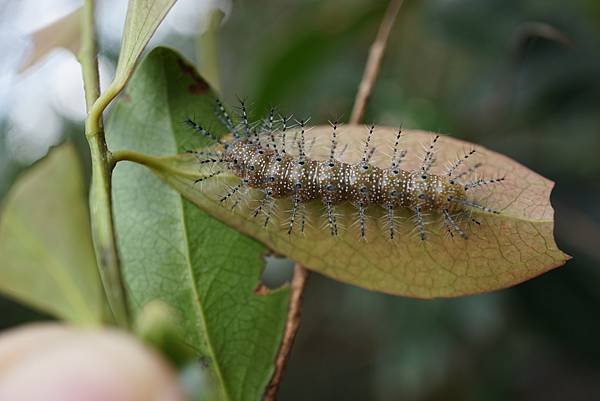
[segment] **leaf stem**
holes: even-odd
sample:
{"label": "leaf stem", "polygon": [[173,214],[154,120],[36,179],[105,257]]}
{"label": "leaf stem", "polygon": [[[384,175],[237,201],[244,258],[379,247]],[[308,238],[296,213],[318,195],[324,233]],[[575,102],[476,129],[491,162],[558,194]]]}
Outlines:
{"label": "leaf stem", "polygon": [[361,81],[358,89],[350,119],[350,124],[359,124],[363,119],[368,101],[374,85],[378,76],[388,39],[400,9],[404,0],[391,0],[389,3],[374,42],[371,46]]}
{"label": "leaf stem", "polygon": [[[91,104],[87,100],[87,89],[85,90],[88,115],[86,119],[86,127],[93,127],[93,130],[86,130],[86,137],[89,138],[98,135],[102,136],[102,142],[104,138],[102,116],[103,112],[111,101],[116,97],[123,87],[117,81],[113,81],[109,87],[101,94],[99,94]],[[94,56],[95,69],[97,75],[97,61]],[[86,79],[84,73],[84,88],[86,88]],[[82,63],[82,68],[84,68],[84,63]]]}
{"label": "leaf stem", "polygon": [[[263,401],[275,401],[277,393],[300,323],[303,295],[310,272],[300,263],[296,263],[294,267],[294,274],[291,284],[291,294],[285,331],[276,361],[275,371],[265,393]],[[391,0],[383,18],[376,39],[372,45],[356,98],[350,120],[350,124],[358,124],[362,120],[370,94],[377,78],[388,38],[402,4],[404,0]]]}
{"label": "leaf stem", "polygon": [[130,150],[122,150],[112,153],[111,162],[111,171],[117,163],[123,161],[128,161],[140,164],[160,172],[167,172],[174,175],[187,177],[194,179],[199,177],[200,175],[198,171],[187,171],[183,169],[176,169],[169,161],[172,157],[163,157],[155,156]]}
{"label": "leaf stem", "polygon": [[82,15],[82,31],[81,46],[78,56],[82,69],[84,83],[86,106],[88,114],[85,124],[85,133],[90,149],[92,165],[92,177],[90,193],[90,214],[93,240],[100,274],[106,295],[115,323],[122,327],[129,327],[129,322],[126,295],[122,280],[113,225],[111,197],[111,184],[109,163],[110,155],[105,142],[102,118],[102,112],[106,106],[115,95],[110,92],[103,94],[101,98],[106,100],[99,102],[100,92],[94,20],[94,0],[85,0]]}

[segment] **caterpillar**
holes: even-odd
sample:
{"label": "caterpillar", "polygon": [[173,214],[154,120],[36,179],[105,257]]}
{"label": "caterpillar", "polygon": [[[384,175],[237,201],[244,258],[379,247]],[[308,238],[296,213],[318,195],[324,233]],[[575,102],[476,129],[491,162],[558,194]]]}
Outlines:
{"label": "caterpillar", "polygon": [[238,184],[229,188],[218,200],[234,209],[246,198],[249,191],[260,191],[262,195],[252,213],[253,217],[264,216],[264,227],[268,225],[280,199],[288,199],[291,206],[287,223],[287,233],[291,236],[295,229],[303,233],[307,222],[306,205],[311,202],[322,204],[325,226],[333,237],[337,236],[341,228],[336,207],[344,202],[353,205],[356,211],[355,223],[360,240],[366,240],[369,209],[378,208],[383,210],[383,225],[390,240],[397,238],[398,216],[408,214],[421,241],[427,240],[426,216],[435,215],[441,220],[449,236],[467,240],[469,236],[462,223],[481,225],[470,213],[477,211],[492,214],[501,213],[470,196],[478,189],[505,181],[505,176],[489,178],[475,175],[483,163],[470,163],[477,152],[472,148],[449,162],[443,173],[432,173],[441,136],[437,135],[424,148],[417,167],[403,169],[408,151],[401,149],[402,129],[397,130],[387,167],[377,166],[372,162],[376,149],[372,142],[376,129],[374,125],[368,126],[361,157],[355,164],[341,160],[348,147],[339,147],[340,125],[339,121],[331,121],[328,155],[322,158],[313,158],[309,149],[315,144],[307,143],[305,135],[308,129],[308,119],[292,121],[292,117],[280,115],[272,107],[266,117],[251,123],[245,101],[240,101],[235,120],[218,99],[215,108],[216,115],[233,136],[229,142],[220,138],[190,117],[184,121],[192,130],[213,141],[216,146],[207,151],[192,151],[201,166],[208,163],[216,167],[213,171],[197,179],[196,184],[217,177],[227,170],[240,179]]}

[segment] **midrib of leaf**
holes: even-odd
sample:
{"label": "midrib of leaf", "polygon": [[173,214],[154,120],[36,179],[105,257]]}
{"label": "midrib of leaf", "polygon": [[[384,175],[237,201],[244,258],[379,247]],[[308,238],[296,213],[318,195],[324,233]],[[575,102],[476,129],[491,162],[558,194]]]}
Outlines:
{"label": "midrib of leaf", "polygon": [[182,196],[179,195],[180,210],[182,221],[185,244],[186,254],[185,254],[188,273],[192,281],[192,287],[196,302],[194,304],[199,320],[202,326],[202,331],[204,334],[204,338],[210,355],[209,355],[213,363],[210,365],[214,366],[214,371],[219,381],[219,383],[226,400],[230,400],[229,391],[223,379],[221,368],[217,358],[216,358],[211,338],[206,320],[205,313],[197,287],[197,282],[198,278],[195,277],[191,263],[191,259],[188,234],[187,226]]}
{"label": "midrib of leaf", "polygon": [[45,255],[44,259],[48,261],[50,265],[46,270],[48,274],[58,286],[62,289],[65,296],[70,302],[71,307],[82,314],[78,316],[78,320],[85,320],[85,316],[95,316],[87,307],[83,308],[81,307],[88,304],[83,297],[78,288],[72,281],[70,276],[62,269],[63,263],[56,258],[54,254],[46,251],[46,248],[36,236],[31,234],[30,230],[26,228],[27,226],[17,214],[14,214],[14,218],[18,223],[20,238],[27,238],[29,245],[35,247],[35,250],[38,255]]}
{"label": "midrib of leaf", "polygon": [[[184,204],[184,200],[181,194],[178,194],[179,204],[179,211],[181,218],[184,240],[186,264],[187,272],[192,282],[192,289],[196,302],[193,302],[196,312],[202,327],[203,336],[212,361],[211,365],[219,382],[219,386],[226,401],[231,399],[228,389],[223,378],[222,372],[219,361],[216,357],[209,332],[204,310],[200,295],[197,286],[198,279],[195,276],[192,266],[188,233]],[[165,101],[167,106],[170,131],[170,137],[174,146],[173,152],[178,153],[178,146],[173,125],[174,121],[171,106],[169,99],[169,91],[166,87],[165,94]],[[160,66],[163,77],[163,81],[167,82],[167,79],[164,62]]]}

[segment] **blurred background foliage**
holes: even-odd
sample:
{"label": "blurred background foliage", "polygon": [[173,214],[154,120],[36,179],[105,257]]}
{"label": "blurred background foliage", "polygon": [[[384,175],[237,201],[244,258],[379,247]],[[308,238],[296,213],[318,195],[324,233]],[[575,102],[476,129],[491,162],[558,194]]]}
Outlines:
{"label": "blurred background foliage", "polygon": [[[575,258],[564,267],[511,289],[459,299],[424,301],[393,297],[343,285],[313,274],[305,298],[303,321],[281,391],[281,400],[587,400],[600,398],[600,207],[600,18],[600,2],[592,0],[406,0],[390,41],[365,122],[438,131],[469,140],[510,156],[557,183],[552,199],[556,214],[556,235],[560,247]],[[219,33],[221,78],[224,99],[234,103],[237,95],[250,99],[257,114],[272,104],[319,124],[338,116],[347,121],[369,48],[387,3],[383,1],[343,0],[238,0]],[[0,32],[5,51],[0,57],[0,196],[4,195],[19,171],[44,154],[50,145],[69,139],[78,143],[84,163],[88,157],[82,134],[83,98],[75,57],[61,50],[19,75],[14,59],[22,58],[29,33],[78,6],[78,0],[63,0],[41,6],[35,0],[0,2]],[[171,45],[193,60],[202,57],[192,19],[199,7],[193,0],[180,0],[152,43]],[[125,7],[118,1],[100,1],[101,68],[107,78],[114,70]],[[5,299],[0,299],[0,327],[47,318]],[[283,280],[290,269],[290,261],[276,260],[264,275],[273,286]]]}

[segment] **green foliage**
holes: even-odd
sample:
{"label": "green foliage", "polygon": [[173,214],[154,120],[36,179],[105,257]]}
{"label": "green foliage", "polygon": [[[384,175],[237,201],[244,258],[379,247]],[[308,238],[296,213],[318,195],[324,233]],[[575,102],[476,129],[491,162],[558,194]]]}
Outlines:
{"label": "green foliage", "polygon": [[83,324],[100,324],[105,310],[105,300],[102,293],[90,236],[89,217],[85,201],[85,193],[79,161],[72,145],[65,144],[51,151],[49,155],[18,178],[5,200],[0,221],[0,291],[27,304],[71,322]]}
{"label": "green foliage", "polygon": [[[262,256],[266,251],[265,247],[212,218],[162,182],[143,166],[120,162],[114,170],[113,181],[114,214],[123,272],[133,313],[137,315],[148,302],[158,299],[177,311],[182,320],[185,341],[198,355],[207,358],[223,399],[231,400],[259,400],[270,377],[285,322],[289,290],[281,289],[263,295],[255,293],[264,264]],[[110,148],[114,151],[124,149],[158,155],[173,154],[206,144],[204,139],[190,132],[182,123],[186,116],[195,116],[215,128],[217,123],[213,115],[214,95],[208,86],[187,62],[169,49],[160,48],[152,51],[137,69],[123,96],[114,107],[107,128]]]}

